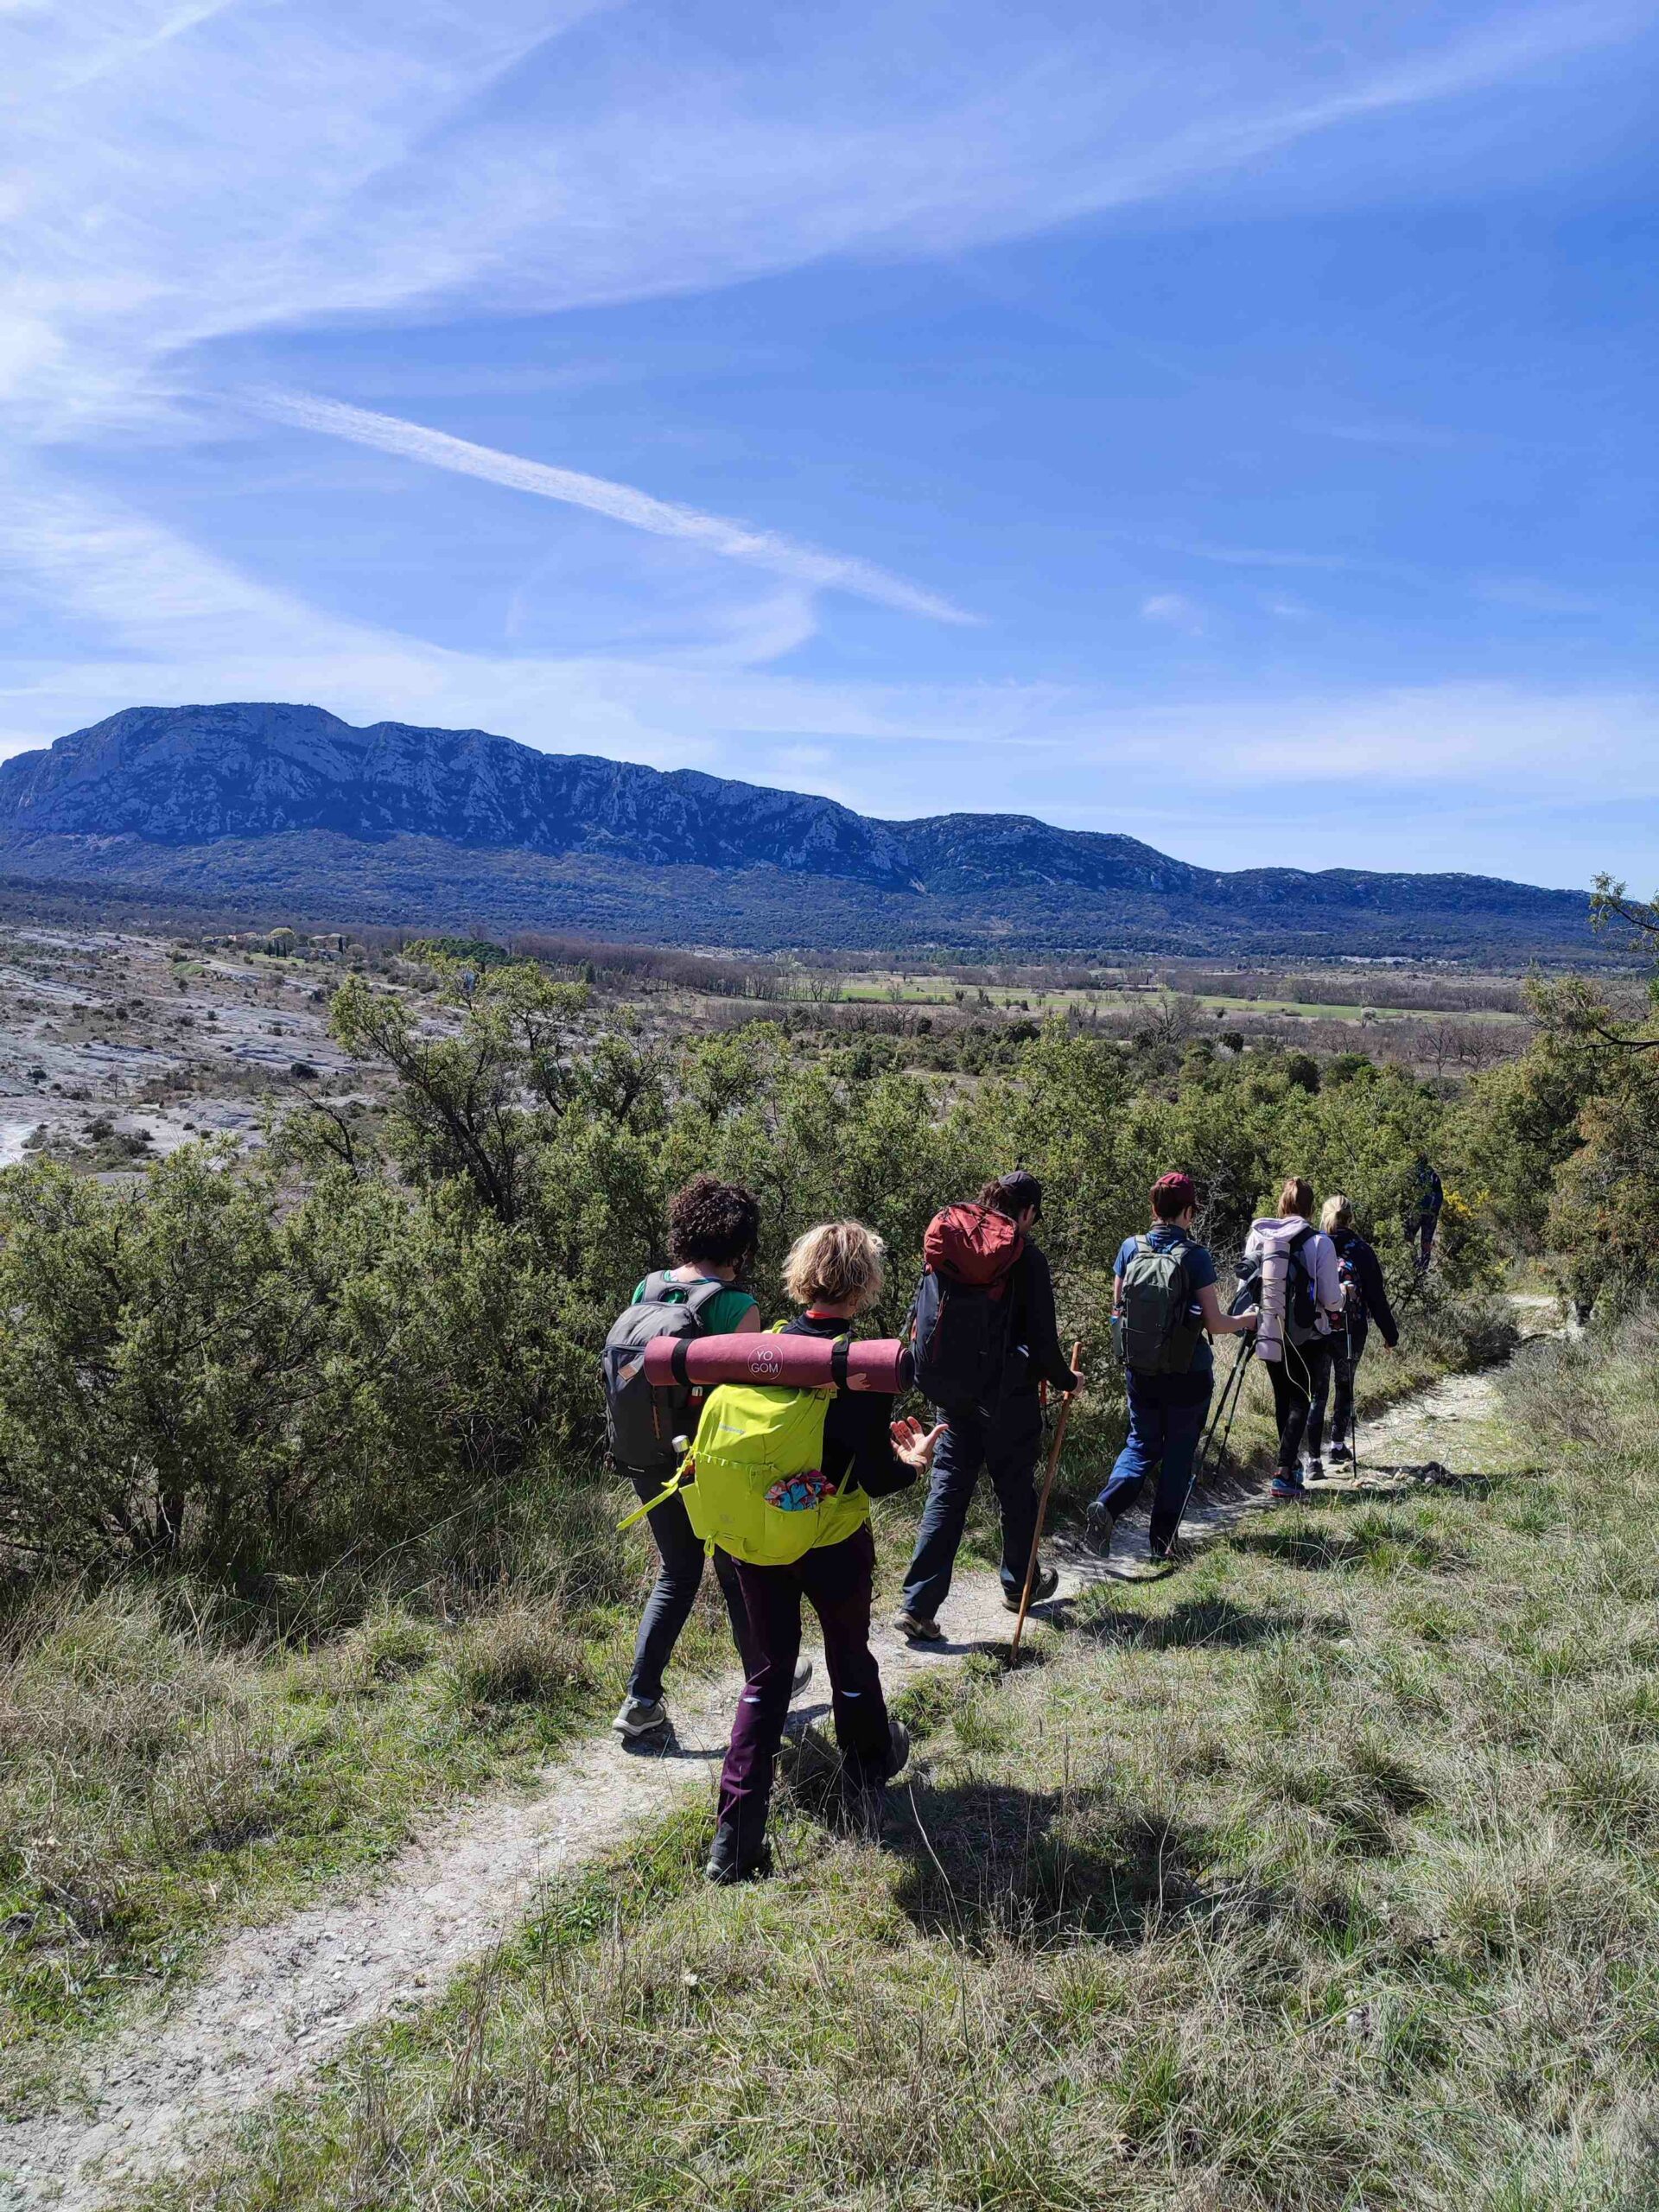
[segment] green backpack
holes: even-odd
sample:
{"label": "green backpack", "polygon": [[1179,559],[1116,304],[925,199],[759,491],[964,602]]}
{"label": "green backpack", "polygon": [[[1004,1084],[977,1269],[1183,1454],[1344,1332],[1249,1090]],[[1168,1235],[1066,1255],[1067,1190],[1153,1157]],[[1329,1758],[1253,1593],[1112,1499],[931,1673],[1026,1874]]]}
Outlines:
{"label": "green backpack", "polygon": [[1148,1236],[1141,1236],[1122,1276],[1120,1343],[1126,1367],[1142,1374],[1188,1374],[1203,1325],[1191,1322],[1187,1314],[1193,1295],[1183,1261],[1185,1242],[1162,1249],[1154,1245]]}
{"label": "green backpack", "polygon": [[[868,1514],[868,1496],[855,1485],[841,1494],[823,1475],[823,1433],[830,1392],[728,1382],[712,1389],[704,1402],[695,1438],[676,1476],[654,1504],[676,1493],[681,1497],[695,1534],[739,1560],[759,1566],[791,1564],[813,1548],[842,1541],[863,1523]],[[624,1529],[651,1509],[647,1507],[626,1517]]]}

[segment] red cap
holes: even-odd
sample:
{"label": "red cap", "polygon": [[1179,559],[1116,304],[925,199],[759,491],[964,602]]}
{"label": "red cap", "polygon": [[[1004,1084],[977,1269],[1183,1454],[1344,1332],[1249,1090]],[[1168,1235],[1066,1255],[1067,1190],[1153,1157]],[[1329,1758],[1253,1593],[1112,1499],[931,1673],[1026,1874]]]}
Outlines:
{"label": "red cap", "polygon": [[1198,1191],[1192,1178],[1184,1172],[1175,1171],[1162,1175],[1153,1186],[1154,1197],[1162,1194],[1179,1200],[1181,1211],[1198,1205]]}

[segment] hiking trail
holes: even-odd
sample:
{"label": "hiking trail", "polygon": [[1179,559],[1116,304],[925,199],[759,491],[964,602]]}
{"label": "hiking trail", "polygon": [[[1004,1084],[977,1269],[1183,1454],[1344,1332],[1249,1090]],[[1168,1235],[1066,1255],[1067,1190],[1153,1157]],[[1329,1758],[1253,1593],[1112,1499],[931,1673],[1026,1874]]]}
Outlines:
{"label": "hiking trail", "polygon": [[[84,2212],[125,2200],[157,2176],[188,2167],[274,2094],[299,2086],[374,2023],[417,2011],[440,1996],[451,1979],[512,1933],[533,1909],[538,1889],[620,1844],[632,1828],[697,1792],[710,1799],[740,1683],[734,1674],[715,1681],[683,1677],[670,1684],[676,1734],[665,1750],[625,1749],[607,1730],[543,1772],[532,1793],[474,1800],[454,1809],[398,1857],[371,1889],[328,1897],[282,1920],[232,1936],[203,1974],[156,2009],[92,2045],[50,2111],[0,2125],[0,2212]],[[1456,1460],[1459,1434],[1493,1414],[1497,1390],[1491,1371],[1451,1377],[1362,1425],[1360,1441],[1366,1487],[1392,1465]],[[993,1572],[960,1575],[942,1612],[949,1641],[924,1648],[907,1645],[887,1623],[895,1592],[880,1598],[873,1643],[888,1691],[900,1691],[954,1658],[1007,1646],[1014,1625]],[[1049,1548],[1062,1576],[1058,1592],[1032,1614],[1040,1623],[1085,1586],[1147,1560],[1144,1511],[1122,1522],[1109,1566],[1061,1537]],[[1270,1505],[1265,1482],[1226,1482],[1189,1503],[1182,1534],[1198,1541]],[[791,1716],[792,1727],[829,1715],[822,1660],[812,1645],[817,1672]]]}

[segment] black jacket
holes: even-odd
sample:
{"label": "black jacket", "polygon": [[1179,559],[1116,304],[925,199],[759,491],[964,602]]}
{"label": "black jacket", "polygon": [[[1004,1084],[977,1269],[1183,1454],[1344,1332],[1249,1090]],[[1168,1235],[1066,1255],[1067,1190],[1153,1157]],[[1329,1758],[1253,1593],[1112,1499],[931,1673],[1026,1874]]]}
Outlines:
{"label": "black jacket", "polygon": [[1369,1319],[1375,1319],[1386,1344],[1392,1348],[1398,1343],[1399,1330],[1388,1298],[1382,1271],[1374,1249],[1355,1230],[1351,1229],[1334,1231],[1332,1237],[1339,1262],[1349,1263],[1360,1294],[1357,1303],[1349,1305],[1350,1337],[1357,1350],[1363,1342]]}
{"label": "black jacket", "polygon": [[[895,1400],[890,1394],[840,1389],[826,1410],[823,1472],[841,1489],[850,1471],[851,1480],[876,1497],[889,1494],[895,1486],[907,1486],[916,1477],[893,1450],[890,1432]],[[841,1319],[815,1318],[803,1314],[786,1323],[783,1332],[833,1339],[850,1332],[851,1324]]]}
{"label": "black jacket", "polygon": [[1052,1275],[1045,1254],[1027,1237],[1021,1258],[1016,1264],[1009,1288],[1013,1300],[1004,1388],[1005,1395],[1034,1389],[1044,1379],[1055,1389],[1065,1391],[1074,1389],[1077,1379],[1059,1341]]}

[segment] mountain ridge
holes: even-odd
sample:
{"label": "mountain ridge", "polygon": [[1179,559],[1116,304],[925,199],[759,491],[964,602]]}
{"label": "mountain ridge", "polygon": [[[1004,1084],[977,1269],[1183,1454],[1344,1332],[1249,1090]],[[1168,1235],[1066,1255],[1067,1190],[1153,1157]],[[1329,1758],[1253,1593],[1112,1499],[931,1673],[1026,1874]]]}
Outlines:
{"label": "mountain ridge", "polygon": [[0,868],[15,874],[194,894],[214,887],[234,903],[286,900],[359,919],[430,921],[467,912],[506,926],[594,926],[626,909],[626,934],[785,949],[938,944],[1067,950],[1144,950],[1162,928],[1165,949],[1311,950],[1320,937],[1396,938],[1400,951],[1547,950],[1585,937],[1584,894],[1465,874],[1198,868],[1119,833],[1066,830],[1033,816],[963,812],[894,822],[860,814],[834,800],[710,776],[541,750],[482,730],[449,730],[388,721],[357,728],[319,708],[271,702],[128,709],[0,764]]}

